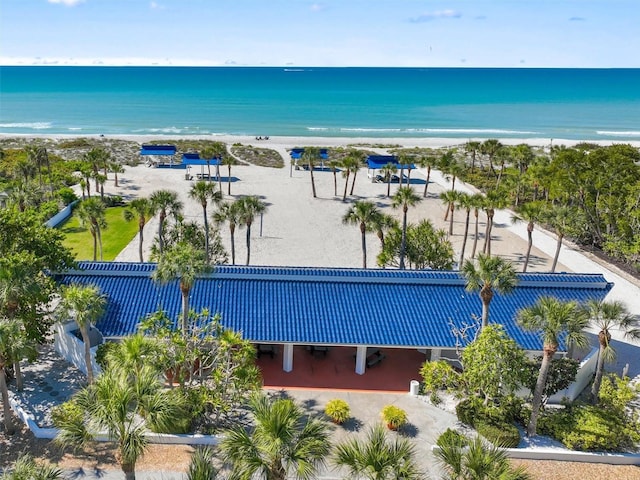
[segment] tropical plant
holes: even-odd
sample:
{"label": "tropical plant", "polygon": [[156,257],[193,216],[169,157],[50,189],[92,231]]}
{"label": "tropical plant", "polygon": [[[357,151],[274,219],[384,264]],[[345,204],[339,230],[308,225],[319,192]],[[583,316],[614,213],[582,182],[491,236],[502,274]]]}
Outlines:
{"label": "tropical plant", "polygon": [[491,256],[491,236],[493,225],[493,219],[495,214],[495,210],[505,208],[507,205],[507,198],[506,193],[502,190],[495,189],[487,192],[484,198],[483,207],[487,217],[487,221],[485,233],[485,238],[483,248],[483,252]]}
{"label": "tropical plant", "polygon": [[478,238],[479,238],[479,211],[483,208],[484,202],[484,195],[480,194],[475,194],[471,196],[470,202],[474,212],[474,240],[472,250],[471,258],[475,258],[476,254]]}
{"label": "tropical plant", "polygon": [[99,291],[98,287],[94,285],[71,284],[63,288],[62,293],[62,300],[60,304],[61,311],[61,315],[68,316],[73,316],[80,330],[84,346],[85,365],[87,372],[88,382],[92,383],[94,377],[91,356],[91,343],[90,330],[96,323],[104,313],[106,305],[106,299]]}
{"label": "tropical plant", "polygon": [[349,179],[352,173],[356,173],[360,166],[360,159],[353,155],[347,155],[342,161],[343,170],[342,174],[345,179],[345,184],[342,201],[346,201],[346,198],[348,189]]}
{"label": "tropical plant", "polygon": [[367,268],[367,258],[366,235],[367,230],[373,227],[381,213],[373,202],[369,201],[356,201],[343,216],[342,222],[345,224],[357,225],[359,227],[361,235],[361,244],[363,259],[363,268]]}
{"label": "tropical plant", "polygon": [[428,188],[430,180],[431,171],[433,167],[437,165],[437,159],[433,155],[427,154],[429,155],[422,156],[418,161],[418,165],[422,168],[426,168],[427,170],[425,186],[423,193],[423,198],[427,197]]}
{"label": "tropical plant", "polygon": [[426,478],[417,465],[415,448],[409,440],[397,436],[391,440],[382,425],[374,425],[368,431],[365,438],[348,440],[336,446],[334,457],[334,462],[337,466],[345,468],[348,473],[348,478],[375,480],[417,480]]}
{"label": "tropical plant", "polygon": [[240,216],[240,206],[243,199],[239,199],[233,202],[226,202],[220,205],[219,209],[213,215],[214,222],[218,225],[227,222],[229,223],[232,265],[235,265],[235,230],[237,226],[241,221]]}
{"label": "tropical plant", "polygon": [[388,198],[390,195],[390,190],[392,175],[397,172],[397,168],[394,163],[388,162],[390,163],[385,164],[381,169],[382,176],[387,184],[387,192],[386,197]]}
{"label": "tropical plant", "polygon": [[138,198],[131,201],[127,207],[123,212],[124,217],[126,221],[131,221],[137,218],[138,224],[139,248],[139,256],[140,262],[144,262],[143,252],[144,228],[149,219],[155,214],[155,209],[153,204],[150,199],[144,198]]}
{"label": "tropical plant", "polygon": [[555,272],[557,265],[564,238],[567,233],[571,231],[572,227],[572,219],[574,222],[576,218],[580,217],[578,210],[567,206],[551,206],[543,210],[543,219],[550,224],[555,232],[557,239],[556,248],[551,268],[551,273]]}
{"label": "tropical plant", "polygon": [[247,250],[246,265],[249,265],[250,261],[251,233],[251,227],[257,215],[262,215],[267,209],[267,204],[261,200],[258,196],[253,195],[244,197],[238,200],[238,218],[240,222],[246,226],[246,242]]}
{"label": "tropical plant", "polygon": [[10,366],[13,362],[12,344],[22,335],[20,323],[18,320],[12,320],[0,318],[0,394],[3,406],[3,416],[6,435],[13,435],[15,429],[13,425],[11,408],[9,402],[9,397],[7,383],[6,368]]}
{"label": "tropical plant", "polygon": [[230,155],[225,155],[221,157],[221,163],[222,165],[226,165],[228,169],[228,191],[227,193],[230,197],[231,193],[231,168],[235,163],[235,159]]}
{"label": "tropical plant", "polygon": [[109,167],[110,171],[114,173],[114,186],[117,187],[119,186],[118,178],[118,174],[124,173],[125,171],[123,166],[118,162],[110,162]]}
{"label": "tropical plant", "polygon": [[220,445],[224,461],[230,465],[233,478],[249,479],[258,477],[268,480],[285,480],[290,474],[302,479],[313,479],[319,467],[323,465],[330,450],[328,425],[317,418],[306,419],[301,409],[291,399],[279,399],[273,400],[263,395],[256,394],[251,399],[249,405],[253,414],[255,424],[250,432],[240,425],[228,431]]}
{"label": "tropical plant", "polygon": [[402,234],[402,240],[400,250],[399,269],[405,269],[406,240],[407,228],[407,214],[409,206],[415,206],[421,199],[409,185],[404,187],[399,187],[398,189],[392,198],[392,206],[394,209],[398,208],[402,208],[403,213]]}
{"label": "tropical plant", "polygon": [[456,390],[459,388],[461,379],[459,373],[455,371],[451,365],[443,359],[436,361],[428,361],[423,364],[420,370],[420,374],[423,380],[422,391],[429,396],[432,403],[436,404],[440,403],[439,391],[445,391]]}
{"label": "tropical plant", "polygon": [[340,161],[335,159],[331,159],[327,164],[331,171],[333,175],[334,187],[334,196],[338,196],[337,189],[337,175],[338,169],[341,165]]}
{"label": "tropical plant", "polygon": [[332,421],[340,425],[350,418],[350,408],[348,402],[342,399],[333,399],[328,401],[325,407],[324,411],[326,415],[332,419]]}
{"label": "tropical plant", "polygon": [[472,173],[475,169],[475,164],[477,157],[480,152],[481,147],[481,143],[478,141],[467,141],[464,146],[465,153],[470,154],[472,159],[471,168]]}
{"label": "tropical plant", "polygon": [[100,251],[100,260],[103,261],[102,235],[101,234],[102,230],[107,227],[105,216],[105,208],[104,204],[101,200],[94,198],[89,198],[82,201],[77,210],[77,214],[81,224],[87,225],[93,238],[93,261],[96,261],[98,246]]}
{"label": "tropical plant", "polygon": [[136,464],[147,448],[145,421],[151,421],[156,425],[162,425],[165,430],[170,430],[174,419],[181,417],[180,413],[184,408],[179,397],[164,389],[155,370],[147,365],[134,374],[124,369],[112,366],[99,375],[94,383],[75,394],[69,402],[76,414],[64,416],[56,426],[60,429],[56,441],[64,445],[84,446],[100,432],[106,432],[110,440],[117,442],[117,458],[127,480],[134,480]]}
{"label": "tropical plant", "polygon": [[220,204],[222,201],[222,193],[216,189],[216,184],[209,181],[202,180],[195,183],[189,192],[189,197],[199,202],[203,210],[203,216],[205,231],[205,255],[207,263],[210,263],[209,252],[210,251],[209,244],[209,226],[207,212],[208,201],[210,200],[216,204]]}
{"label": "tropical plant", "polygon": [[214,480],[217,478],[218,472],[213,463],[215,457],[213,451],[209,446],[196,448],[192,454],[187,473],[187,480]]}
{"label": "tropical plant", "polygon": [[482,302],[482,327],[487,326],[489,321],[489,307],[494,295],[494,290],[501,294],[508,294],[514,289],[517,283],[517,277],[512,264],[499,257],[492,257],[488,255],[479,254],[476,261],[467,260],[463,266],[461,272],[466,281],[466,291],[478,291]]}
{"label": "tropical plant", "polygon": [[29,454],[21,454],[11,467],[0,476],[0,480],[55,480],[63,478],[63,472],[58,468],[54,466],[41,463],[37,461]]}
{"label": "tropical plant", "polygon": [[543,357],[532,401],[532,411],[527,430],[528,436],[535,436],[537,421],[540,409],[551,360],[559,348],[559,338],[564,337],[568,347],[575,345],[581,347],[586,346],[588,342],[583,330],[589,323],[586,311],[578,306],[576,302],[565,302],[552,297],[542,297],[532,306],[520,310],[517,315],[517,323],[526,330],[539,332],[543,342]]}
{"label": "tropical plant", "polygon": [[354,168],[353,169],[353,177],[350,192],[350,196],[353,196],[356,179],[358,171],[364,160],[366,155],[363,151],[355,149],[351,149],[348,156],[354,159],[353,164]]}
{"label": "tropical plant", "polygon": [[312,194],[315,199],[317,197],[316,190],[314,175],[313,174],[315,165],[318,160],[320,156],[320,149],[317,147],[306,147],[302,155],[302,159],[308,167],[310,174],[311,183],[312,187]]}
{"label": "tropical plant", "polygon": [[196,248],[190,243],[180,242],[166,249],[163,253],[158,256],[156,269],[151,277],[155,280],[164,283],[177,279],[182,297],[182,333],[184,337],[189,336],[189,294],[198,276],[202,275],[210,270],[203,251]]}
{"label": "tropical plant", "polygon": [[449,228],[448,232],[449,236],[453,236],[453,230],[454,214],[457,204],[459,197],[459,193],[454,190],[448,190],[440,194],[440,198],[446,205],[445,222],[449,217]]}
{"label": "tropical plant", "polygon": [[495,173],[494,165],[493,160],[500,150],[505,147],[496,139],[486,139],[480,146],[480,152],[487,157],[489,161],[489,165],[491,172]]}
{"label": "tropical plant", "polygon": [[159,253],[162,254],[164,250],[165,236],[165,223],[168,215],[178,216],[182,210],[183,206],[182,202],[178,200],[178,195],[175,191],[167,190],[158,190],[151,194],[150,199],[154,207],[154,210],[159,213],[158,239]]}
{"label": "tropical plant", "polygon": [[636,340],[640,339],[640,324],[638,320],[630,314],[624,304],[619,301],[600,301],[592,299],[588,301],[586,306],[591,326],[598,331],[598,337],[599,349],[596,370],[591,390],[591,399],[593,403],[597,403],[602,379],[604,371],[604,363],[613,361],[616,356],[615,349],[611,346],[612,331],[616,330],[622,333],[625,338]]}
{"label": "tropical plant", "polygon": [[528,244],[522,272],[526,272],[529,263],[532,244],[532,234],[534,229],[535,223],[540,220],[543,210],[543,204],[539,202],[530,202],[521,206],[516,215],[512,215],[512,223],[516,223],[524,221],[527,222],[527,228]]}
{"label": "tropical plant", "polygon": [[384,422],[385,422],[389,429],[396,430],[400,428],[407,423],[407,415],[406,411],[395,405],[390,404],[384,406],[381,412],[381,416]]}
{"label": "tropical plant", "polygon": [[470,439],[466,437],[442,434],[437,441],[438,448],[434,449],[434,454],[439,464],[445,469],[447,474],[446,478],[450,480],[490,480],[494,479],[509,480],[527,480],[531,478],[524,467],[512,467],[504,449],[494,446],[486,446],[480,436]]}
{"label": "tropical plant", "polygon": [[465,252],[467,243],[471,209],[474,207],[474,203],[473,196],[463,192],[459,192],[456,201],[456,207],[465,209],[466,214],[465,221],[465,227],[463,235],[463,240],[460,253],[460,258],[458,264],[459,268],[463,265]]}
{"label": "tropical plant", "polygon": [[384,249],[385,243],[385,233],[395,228],[399,229],[399,225],[397,219],[391,215],[385,214],[381,212],[381,213],[374,218],[371,224],[371,228],[375,231],[379,239],[381,244],[381,248]]}

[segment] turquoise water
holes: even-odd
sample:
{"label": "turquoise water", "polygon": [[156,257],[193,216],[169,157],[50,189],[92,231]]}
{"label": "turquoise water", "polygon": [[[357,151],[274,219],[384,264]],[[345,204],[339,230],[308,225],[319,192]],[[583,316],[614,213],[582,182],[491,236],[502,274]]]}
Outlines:
{"label": "turquoise water", "polygon": [[0,67],[0,133],[41,134],[99,134],[176,135],[209,134],[318,136],[548,138],[622,140],[640,140],[640,69],[470,69],[334,68],[146,67]]}

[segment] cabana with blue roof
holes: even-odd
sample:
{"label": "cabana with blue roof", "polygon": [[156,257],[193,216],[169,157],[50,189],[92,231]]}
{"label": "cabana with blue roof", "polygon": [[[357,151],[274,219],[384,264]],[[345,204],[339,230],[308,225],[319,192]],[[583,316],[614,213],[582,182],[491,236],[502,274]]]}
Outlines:
{"label": "cabana with blue roof", "polygon": [[408,170],[412,170],[416,168],[414,164],[400,164],[397,156],[391,155],[369,155],[367,158],[368,174],[368,178],[372,178],[372,181],[376,181],[376,171],[380,170],[388,164],[390,163],[395,166],[399,171]]}
{"label": "cabana with blue roof", "polygon": [[[275,344],[284,346],[283,369],[290,372],[294,367],[293,345],[332,347],[354,347],[356,355],[356,373],[365,373],[368,347],[382,347],[430,351],[432,360],[454,353],[458,344],[451,328],[461,328],[481,316],[482,305],[478,293],[465,291],[465,279],[456,271],[235,266],[216,266],[214,273],[198,278],[191,292],[190,305],[196,311],[206,308],[221,314],[223,326],[239,331],[247,339],[258,344]],[[107,300],[106,312],[96,326],[105,338],[117,339],[136,332],[138,324],[145,316],[160,309],[176,319],[181,310],[181,297],[177,281],[161,285],[150,278],[157,265],[152,263],[80,262],[78,270],[55,275],[56,282],[63,284],[77,283],[97,285]],[[542,295],[581,302],[591,299],[602,300],[613,287],[601,274],[525,273],[517,275],[519,281],[512,293],[504,295],[496,293],[491,305],[491,321],[502,324],[508,334],[526,350],[539,352],[543,347],[539,335],[521,329],[514,320],[518,310],[533,305]]]}
{"label": "cabana with blue roof", "polygon": [[[299,170],[298,160],[302,159],[305,149],[303,148],[293,148],[290,152],[290,156],[295,166],[296,170]],[[324,169],[324,161],[328,159],[328,150],[325,148],[320,148],[319,151],[319,157],[321,160],[321,168]],[[301,165],[305,170],[308,169],[308,165]]]}
{"label": "cabana with blue roof", "polygon": [[[219,166],[221,162],[220,158],[214,157],[209,159],[201,158],[198,152],[194,153],[184,153],[182,156],[182,164],[186,166],[188,171],[192,166],[201,166],[201,173],[197,176],[200,178],[210,178],[210,173],[205,174],[204,169],[205,165],[209,170],[210,166],[216,166],[216,178],[218,181],[220,177],[219,170]],[[188,172],[185,177],[190,179],[191,175]]]}
{"label": "cabana with blue roof", "polygon": [[[174,166],[173,159],[174,155],[177,153],[177,149],[175,145],[165,145],[143,144],[139,154],[144,157],[151,157],[146,159],[147,166],[154,166],[171,168]],[[164,159],[168,156],[169,164],[167,167],[165,160]]]}

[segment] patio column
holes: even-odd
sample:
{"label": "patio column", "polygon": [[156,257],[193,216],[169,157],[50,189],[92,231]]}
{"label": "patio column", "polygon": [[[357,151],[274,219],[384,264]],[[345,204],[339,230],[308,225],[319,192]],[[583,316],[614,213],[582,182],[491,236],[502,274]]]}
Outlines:
{"label": "patio column", "polygon": [[364,375],[366,368],[366,364],[367,346],[358,345],[356,353],[356,363],[355,372],[360,375]]}
{"label": "patio column", "polygon": [[435,348],[431,350],[431,361],[437,361],[441,359],[441,349],[437,348]]}
{"label": "patio column", "polygon": [[284,344],[283,357],[283,370],[286,372],[291,372],[293,369],[293,350],[294,344]]}

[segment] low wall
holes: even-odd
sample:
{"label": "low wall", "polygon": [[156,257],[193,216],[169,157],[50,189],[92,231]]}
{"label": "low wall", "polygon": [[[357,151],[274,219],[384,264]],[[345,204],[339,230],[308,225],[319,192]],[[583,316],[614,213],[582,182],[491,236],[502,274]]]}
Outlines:
{"label": "low wall", "polygon": [[[76,322],[72,321],[64,324],[58,323],[55,328],[54,343],[54,347],[59,354],[67,361],[72,364],[86,375],[87,371],[84,355],[84,343],[71,332],[78,329]],[[97,347],[102,341],[102,337],[97,329],[93,328],[90,333],[96,332],[99,336],[95,346],[91,347],[92,368],[95,375],[99,374],[100,370],[95,360]]]}
{"label": "low wall", "polygon": [[51,228],[57,227],[61,223],[72,215],[73,207],[79,202],[76,200],[68,205],[54,216],[49,219],[45,224],[47,226]]}

